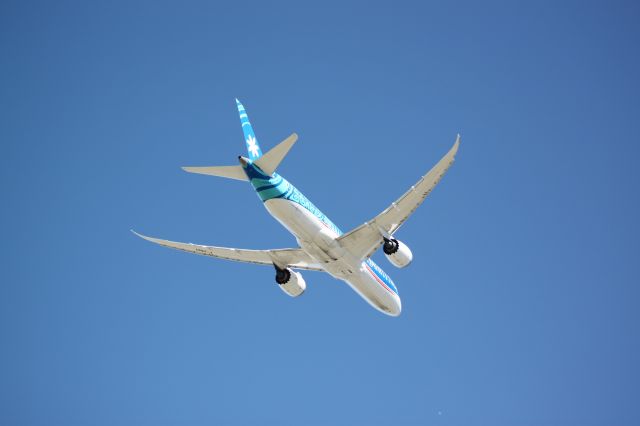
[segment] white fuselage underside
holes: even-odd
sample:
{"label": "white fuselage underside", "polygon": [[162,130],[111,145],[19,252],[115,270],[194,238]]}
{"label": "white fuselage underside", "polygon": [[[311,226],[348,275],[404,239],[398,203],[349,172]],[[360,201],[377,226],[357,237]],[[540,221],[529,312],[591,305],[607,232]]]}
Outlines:
{"label": "white fuselage underside", "polygon": [[401,302],[399,296],[379,281],[364,262],[343,248],[336,239],[339,235],[317,217],[300,205],[289,200],[274,198],[264,202],[265,207],[273,217],[295,236],[301,248],[310,256],[328,273],[334,277],[344,281],[372,306],[384,313],[393,316],[399,315],[401,311]]}

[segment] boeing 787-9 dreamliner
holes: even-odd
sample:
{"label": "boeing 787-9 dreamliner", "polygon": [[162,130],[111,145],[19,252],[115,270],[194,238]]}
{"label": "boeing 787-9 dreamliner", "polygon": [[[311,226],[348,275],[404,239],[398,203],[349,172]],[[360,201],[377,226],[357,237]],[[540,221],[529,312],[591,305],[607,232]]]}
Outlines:
{"label": "boeing 787-9 dreamliner", "polygon": [[188,172],[222,177],[250,182],[268,212],[296,237],[299,247],[267,250],[254,250],[219,247],[169,241],[135,234],[145,239],[164,246],[198,254],[229,260],[274,266],[276,272],[275,279],[280,288],[291,297],[298,297],[306,290],[306,284],[299,270],[323,271],[346,283],[374,308],[390,316],[398,316],[401,312],[401,301],[396,287],[391,279],[370,257],[381,245],[388,260],[396,267],[403,268],[412,261],[412,253],[406,245],[394,237],[395,233],[431,192],[453,162],[461,140],[459,134],[452,148],[435,166],[404,194],[378,215],[347,233],[343,232],[296,188],[275,171],[298,138],[295,133],[263,155],[243,105],[236,99],[237,106],[249,157],[238,156],[239,164],[234,166],[194,167],[183,167]]}

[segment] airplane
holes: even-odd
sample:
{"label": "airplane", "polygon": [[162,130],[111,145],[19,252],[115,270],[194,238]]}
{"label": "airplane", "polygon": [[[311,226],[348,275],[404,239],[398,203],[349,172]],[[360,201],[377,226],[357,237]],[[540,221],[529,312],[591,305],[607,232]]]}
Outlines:
{"label": "airplane", "polygon": [[407,267],[414,257],[407,245],[395,238],[394,234],[431,192],[454,161],[460,142],[460,134],[446,155],[425,175],[399,198],[377,216],[348,232],[344,233],[307,198],[296,188],[275,171],[299,137],[294,133],[263,155],[244,106],[236,99],[247,150],[248,157],[238,156],[239,165],[204,167],[182,167],[187,172],[221,177],[249,182],[270,214],[295,236],[300,247],[268,250],[252,250],[209,246],[177,242],[144,236],[132,230],[137,236],[160,245],[193,253],[228,260],[274,266],[276,272],[275,281],[286,294],[292,297],[299,297],[306,289],[306,283],[298,269],[326,272],[335,278],[344,281],[374,308],[390,316],[398,316],[401,312],[401,300],[396,286],[389,276],[370,258],[381,246],[389,262],[399,268]]}

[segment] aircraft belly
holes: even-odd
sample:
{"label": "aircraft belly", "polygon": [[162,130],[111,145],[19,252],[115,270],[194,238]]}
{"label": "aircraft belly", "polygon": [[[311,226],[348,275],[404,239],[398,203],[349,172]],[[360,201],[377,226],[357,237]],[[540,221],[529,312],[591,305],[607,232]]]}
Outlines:
{"label": "aircraft belly", "polygon": [[264,204],[269,213],[294,235],[303,250],[318,262],[330,275],[345,282],[374,308],[388,315],[396,316],[400,314],[401,304],[399,296],[378,282],[367,270],[364,263],[347,252],[334,240],[339,236],[333,231],[324,225],[320,219],[298,204],[284,199],[269,199]]}
{"label": "aircraft belly", "polygon": [[277,220],[298,239],[312,240],[322,226],[318,220],[311,219],[305,212],[306,210],[299,205],[286,199],[271,199],[264,202],[265,207],[273,217]]}
{"label": "aircraft belly", "polygon": [[345,280],[350,287],[355,291],[373,307],[382,312],[388,315],[397,316],[401,313],[401,301],[398,295],[390,290],[385,288],[372,277],[366,270],[363,265],[358,273],[353,275],[349,280]]}

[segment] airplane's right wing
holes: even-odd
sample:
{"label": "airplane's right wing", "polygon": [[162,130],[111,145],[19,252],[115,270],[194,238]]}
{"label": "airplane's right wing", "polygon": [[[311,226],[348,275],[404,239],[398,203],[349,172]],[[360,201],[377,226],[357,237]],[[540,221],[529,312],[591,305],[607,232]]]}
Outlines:
{"label": "airplane's right wing", "polygon": [[192,253],[228,260],[267,265],[277,265],[281,268],[288,267],[317,271],[323,271],[320,265],[316,262],[305,252],[299,248],[280,249],[268,250],[252,250],[199,245],[188,243],[177,242],[149,237],[139,234],[132,230],[134,234],[144,239],[166,247],[172,248]]}
{"label": "airplane's right wing", "polygon": [[365,259],[372,255],[383,243],[383,235],[392,235],[420,205],[438,183],[453,162],[459,146],[460,135],[458,135],[455,143],[446,155],[424,176],[404,194],[386,209],[374,218],[338,238],[341,245],[359,258]]}

